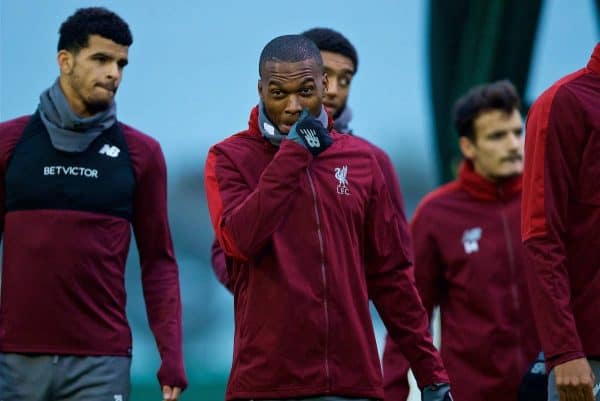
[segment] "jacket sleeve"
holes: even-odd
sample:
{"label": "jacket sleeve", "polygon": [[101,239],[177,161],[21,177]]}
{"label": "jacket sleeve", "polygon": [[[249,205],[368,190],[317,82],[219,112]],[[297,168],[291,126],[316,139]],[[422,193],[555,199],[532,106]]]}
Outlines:
{"label": "jacket sleeve", "polygon": [[382,152],[375,153],[377,161],[383,175],[385,183],[389,191],[392,203],[396,209],[402,222],[400,225],[400,233],[402,237],[401,243],[405,245],[405,250],[409,259],[412,260],[412,256],[410,242],[410,236],[406,224],[406,216],[403,198],[399,179],[394,166],[389,157],[385,152],[381,151]]}
{"label": "jacket sleeve", "polygon": [[134,213],[132,222],[139,253],[142,276],[142,283],[149,324],[157,343],[162,362],[158,374],[158,379],[161,385],[175,386],[185,389],[187,381],[184,369],[182,346],[182,317],[178,268],[175,258],[168,220],[166,186],[166,168],[164,158],[159,145],[156,142],[147,159],[147,163],[137,178],[133,209]]}
{"label": "jacket sleeve", "polygon": [[24,130],[30,118],[29,115],[5,122],[0,122],[0,239],[3,238],[5,219],[6,208],[5,204],[6,188],[6,173],[10,157]]}
{"label": "jacket sleeve", "polygon": [[409,363],[403,355],[399,347],[391,338],[388,333],[386,336],[384,350],[382,358],[382,362],[384,379],[384,397],[386,401],[407,401],[410,392],[410,388],[408,378]]}
{"label": "jacket sleeve", "polygon": [[387,185],[391,198],[393,204],[403,217],[405,217],[405,211],[401,188],[399,179],[394,166],[391,160],[387,154],[381,150],[378,152],[374,152],[379,166],[383,175],[386,186]]}
{"label": "jacket sleeve", "polygon": [[584,356],[570,304],[571,295],[569,274],[566,264],[566,251],[565,240],[568,224],[568,205],[574,193],[577,170],[586,136],[583,112],[577,100],[567,88],[560,87],[543,94],[533,106],[528,117],[526,131],[521,230],[527,257],[527,277],[537,329],[550,368],[558,364]]}
{"label": "jacket sleeve", "polygon": [[[389,335],[386,335],[384,350],[382,358],[382,364],[384,376],[384,385],[385,399],[389,401],[407,401],[410,392],[410,388],[408,378],[408,371],[409,367],[408,362],[399,349],[398,345],[392,341]],[[403,199],[398,176],[394,167],[390,159],[385,152],[381,151],[380,153],[375,153],[379,165],[383,174],[385,182],[388,188],[392,202],[396,209],[401,220],[400,228],[400,232],[403,237],[401,243],[406,244],[405,248],[410,251],[410,239],[405,223],[406,217]]]}
{"label": "jacket sleeve", "polygon": [[231,292],[232,292],[230,280],[229,275],[226,264],[226,256],[217,239],[215,238],[212,245],[211,250],[211,264],[215,275],[219,282],[226,288]]}
{"label": "jacket sleeve", "polygon": [[263,171],[255,188],[250,188],[233,160],[216,146],[209,151],[205,169],[205,186],[211,219],[217,238],[225,254],[243,261],[247,260],[259,253],[277,228],[286,214],[286,207],[294,196],[301,178],[312,159],[312,154],[300,145],[290,140],[284,140],[275,156]]}
{"label": "jacket sleeve", "polygon": [[[416,284],[422,302],[430,322],[434,306],[438,306],[440,301],[439,297],[443,292],[443,276],[441,259],[439,255],[438,248],[427,221],[425,207],[422,206],[418,208],[411,226],[411,231],[415,264],[414,269]],[[410,365],[402,353],[400,347],[387,335],[383,357],[384,385],[386,400],[395,401],[405,401],[408,394],[408,381],[407,376]]]}
{"label": "jacket sleeve", "polygon": [[375,165],[373,169],[373,185],[367,220],[366,264],[368,291],[392,339],[409,361],[412,366],[419,388],[435,383],[448,382],[448,378],[438,353],[434,346],[429,332],[427,315],[419,297],[415,284],[411,263],[407,257],[409,244],[403,244],[401,230],[406,230],[406,221],[398,215],[393,203],[379,167]]}

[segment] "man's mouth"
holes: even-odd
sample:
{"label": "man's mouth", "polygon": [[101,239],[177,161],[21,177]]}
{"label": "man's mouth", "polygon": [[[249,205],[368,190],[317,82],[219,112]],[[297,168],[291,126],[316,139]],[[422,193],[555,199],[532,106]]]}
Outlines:
{"label": "man's mouth", "polygon": [[521,162],[522,160],[522,156],[516,155],[517,156],[513,156],[507,157],[502,159],[501,162],[506,162],[510,163],[517,162]]}
{"label": "man's mouth", "polygon": [[107,91],[114,93],[116,92],[117,88],[115,85],[107,84],[97,84],[97,86],[101,88],[106,90]]}
{"label": "man's mouth", "polygon": [[280,132],[283,133],[288,133],[293,125],[294,125],[295,121],[294,122],[288,123],[281,123],[279,127]]}

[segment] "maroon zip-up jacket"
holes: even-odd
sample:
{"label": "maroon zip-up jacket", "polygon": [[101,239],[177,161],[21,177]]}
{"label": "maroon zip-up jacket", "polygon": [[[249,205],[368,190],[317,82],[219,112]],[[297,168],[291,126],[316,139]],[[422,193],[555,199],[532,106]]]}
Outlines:
{"label": "maroon zip-up jacket", "polygon": [[[400,187],[399,180],[394,167],[388,155],[380,148],[361,137],[355,137],[370,148],[378,162],[380,168],[384,176],[385,181],[391,196],[392,200],[403,220],[406,220],[405,215],[403,199]],[[223,251],[216,237],[211,247],[211,265],[216,276],[220,283],[224,285],[230,292],[231,290],[227,266],[226,256]],[[408,237],[408,230],[402,230],[402,234],[406,234],[406,238],[401,243],[408,244],[410,240]],[[408,390],[408,382],[406,382],[406,387]],[[406,248],[410,248],[408,245]]]}
{"label": "maroon zip-up jacket", "polygon": [[597,320],[600,309],[600,44],[598,44],[585,68],[564,77],[543,93],[532,106],[527,120],[523,198],[522,235],[527,252],[529,284],[537,326],[549,368],[561,363],[585,356],[595,358],[600,358],[600,325]]}
{"label": "maroon zip-up jacket", "polygon": [[[430,314],[434,306],[439,305],[441,313],[441,354],[451,380],[453,397],[458,401],[516,401],[518,387],[529,366],[535,359],[540,350],[527,291],[522,244],[520,238],[520,208],[521,178],[517,177],[502,184],[495,184],[485,179],[475,172],[470,162],[463,162],[457,180],[429,193],[418,207],[411,225],[416,281],[424,305]],[[407,394],[404,384],[408,366],[397,345],[388,339],[383,358],[386,401],[405,401]]]}
{"label": "maroon zip-up jacket", "polygon": [[330,131],[334,143],[316,158],[303,147],[292,141],[284,140],[278,149],[261,136],[258,126],[258,109],[254,108],[251,114],[249,128],[212,147],[206,160],[205,183],[210,213],[216,235],[224,250],[232,259],[229,273],[235,308],[235,329],[233,363],[226,395],[227,399],[272,399],[326,395],[383,399],[381,370],[369,310],[369,297],[373,300],[387,328],[415,367],[416,376],[420,386],[447,381],[447,376],[428,333],[427,317],[417,293],[402,234],[405,224],[393,204],[377,161],[367,145],[351,136]]}
{"label": "maroon zip-up jacket", "polygon": [[149,322],[157,343],[162,362],[158,374],[160,384],[186,388],[187,382],[183,365],[181,311],[178,269],[174,256],[166,209],[166,168],[162,152],[157,141],[127,125],[118,123],[97,137],[84,152],[61,152],[52,146],[48,132],[37,114],[0,123],[0,224],[3,248],[0,305],[0,352],[94,356],[99,355],[131,356],[131,332],[126,318],[125,265],[133,227],[140,256],[142,282]]}

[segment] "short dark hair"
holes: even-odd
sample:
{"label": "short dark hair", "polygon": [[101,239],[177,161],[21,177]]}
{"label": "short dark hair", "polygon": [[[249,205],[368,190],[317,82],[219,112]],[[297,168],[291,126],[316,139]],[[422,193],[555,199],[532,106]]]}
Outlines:
{"label": "short dark hair", "polygon": [[67,18],[61,25],[59,31],[58,51],[65,50],[76,53],[88,46],[88,40],[90,35],[97,35],[110,40],[122,46],[130,46],[133,42],[133,38],[128,25],[122,18],[115,13],[103,7],[89,7],[79,9],[72,15]]}
{"label": "short dark hair", "polygon": [[347,38],[339,32],[329,28],[325,28],[317,27],[304,31],[302,35],[312,40],[321,51],[327,51],[345,56],[352,60],[354,67],[354,74],[358,69],[358,55],[355,48]]}
{"label": "short dark hair", "polygon": [[309,39],[301,35],[283,35],[271,40],[262,50],[259,61],[259,75],[262,77],[265,65],[268,61],[277,62],[297,62],[310,59],[314,59],[319,67],[323,68],[323,61],[318,47]]}
{"label": "short dark hair", "polygon": [[475,140],[474,120],[483,112],[498,109],[510,113],[515,109],[519,110],[521,106],[520,98],[513,84],[508,80],[501,80],[488,84],[480,85],[473,88],[455,102],[453,114],[454,125],[459,137],[465,136],[472,140]]}

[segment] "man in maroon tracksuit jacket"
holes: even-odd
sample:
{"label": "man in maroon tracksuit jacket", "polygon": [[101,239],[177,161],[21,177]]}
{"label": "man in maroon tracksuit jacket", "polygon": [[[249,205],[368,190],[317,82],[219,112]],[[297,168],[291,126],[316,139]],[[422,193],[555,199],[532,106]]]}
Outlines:
{"label": "man in maroon tracksuit jacket", "polygon": [[235,297],[235,330],[233,363],[226,394],[227,400],[242,399],[268,400],[289,398],[322,400],[359,399],[383,399],[382,376],[369,311],[369,299],[373,300],[391,334],[414,365],[418,383],[424,390],[425,400],[449,400],[447,376],[428,333],[427,317],[416,292],[404,241],[405,223],[392,201],[379,165],[369,146],[354,137],[337,133],[321,102],[328,83],[319,50],[310,40],[300,35],[288,35],[274,39],[265,46],[260,56],[258,89],[261,102],[250,114],[249,128],[210,148],[206,163],[205,182],[212,223],[221,246],[231,259],[230,285]]}
{"label": "man in maroon tracksuit jacket", "polygon": [[[524,275],[523,252],[519,234],[522,155],[522,121],[519,98],[512,84],[506,80],[474,88],[456,103],[454,115],[456,128],[460,137],[459,144],[465,160],[460,167],[458,179],[430,193],[418,207],[411,225],[416,282],[425,307],[430,312],[438,304],[441,312],[441,353],[453,386],[453,395],[457,401],[515,401],[520,383],[539,351]],[[388,338],[383,356],[386,401],[406,401],[407,392],[404,383],[408,365],[396,344]]]}
{"label": "man in maroon tracksuit jacket", "polygon": [[522,235],[528,258],[528,278],[537,327],[551,373],[549,379],[549,399],[593,401],[599,400],[600,358],[600,324],[598,318],[600,310],[600,42],[596,47],[587,66],[561,79],[543,93],[533,106],[528,117],[525,150],[526,157],[523,194]]}
{"label": "man in maroon tracksuit jacket", "polygon": [[[352,118],[352,112],[347,102],[349,97],[352,80],[358,69],[358,55],[355,48],[347,38],[337,31],[327,28],[312,28],[301,34],[313,41],[319,49],[323,60],[324,68],[328,78],[328,88],[323,101],[324,106],[333,119],[333,126],[336,131],[347,134],[352,134],[349,124]],[[398,177],[392,162],[386,152],[364,139],[357,137],[370,146],[381,168],[393,201],[401,215],[405,216],[403,200]],[[216,276],[221,283],[231,291],[226,262],[226,256],[215,237],[211,250],[211,263]]]}
{"label": "man in maroon tracksuit jacket", "polygon": [[115,98],[128,57],[132,36],[127,23],[108,9],[92,7],[78,10],[61,25],[57,59],[61,74],[51,87],[42,93],[35,114],[0,123],[0,225],[3,249],[0,303],[0,401],[129,401],[132,340],[126,314],[125,265],[133,227],[140,256],[144,294],[150,326],[156,339],[162,362],[158,374],[164,401],[176,401],[186,385],[182,351],[181,307],[178,274],[167,217],[165,163],[158,141],[117,120]]}

